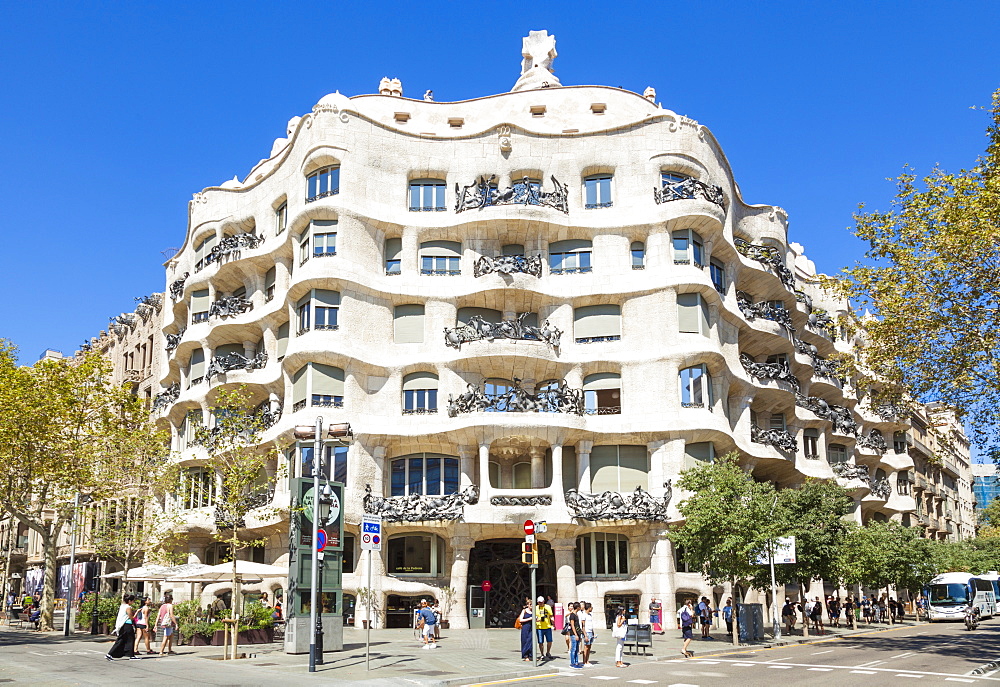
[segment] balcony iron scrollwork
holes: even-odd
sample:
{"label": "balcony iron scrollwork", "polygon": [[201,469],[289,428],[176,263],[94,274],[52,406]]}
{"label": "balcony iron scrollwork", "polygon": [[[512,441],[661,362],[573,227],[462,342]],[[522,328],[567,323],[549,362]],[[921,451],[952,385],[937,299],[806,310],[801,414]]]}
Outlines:
{"label": "balcony iron scrollwork", "polygon": [[186,279],[190,276],[190,272],[185,272],[183,276],[170,284],[169,291],[171,298],[175,301],[180,299],[183,295]]}
{"label": "balcony iron scrollwork", "polygon": [[878,431],[873,429],[866,435],[860,435],[857,440],[856,445],[859,447],[869,448],[881,454],[887,453],[888,447],[887,443],[883,436]]}
{"label": "balcony iron scrollwork", "polygon": [[547,344],[557,351],[562,332],[547,319],[541,327],[525,324],[528,313],[522,313],[514,320],[504,320],[498,323],[489,322],[478,315],[473,315],[467,324],[444,329],[445,342],[447,346],[460,349],[462,344],[482,340],[507,339],[516,340],[539,341]]}
{"label": "balcony iron scrollwork", "polygon": [[751,296],[743,291],[737,290],[737,305],[748,321],[752,321],[759,317],[776,322],[791,334],[796,332],[790,312],[783,308],[778,308],[764,301],[754,303]]}
{"label": "balcony iron scrollwork", "polygon": [[508,506],[525,507],[548,506],[552,505],[552,497],[548,495],[540,495],[538,496],[497,496],[491,497],[490,502],[492,506]]}
{"label": "balcony iron scrollwork", "polygon": [[152,412],[155,413],[168,407],[177,400],[180,394],[180,389],[179,384],[174,383],[165,390],[155,396],[152,405]]}
{"label": "balcony iron scrollwork", "polygon": [[744,368],[750,376],[763,380],[768,379],[786,383],[797,393],[800,389],[800,385],[799,381],[792,373],[787,363],[776,362],[772,363],[761,363],[755,362],[748,354],[740,353],[740,361]]}
{"label": "balcony iron scrollwork", "polygon": [[816,308],[811,310],[808,316],[808,325],[811,329],[825,333],[831,339],[836,339],[836,330],[835,323],[832,317],[823,309]]}
{"label": "balcony iron scrollwork", "polygon": [[243,370],[248,372],[253,370],[265,368],[268,357],[266,351],[262,351],[251,358],[235,352],[213,357],[208,367],[206,375],[209,380],[218,375],[234,370]]}
{"label": "balcony iron scrollwork", "polygon": [[261,424],[261,428],[266,430],[275,425],[280,419],[282,415],[283,407],[281,403],[275,397],[270,400],[263,403],[258,407],[257,414]]}
{"label": "balcony iron scrollwork", "polygon": [[385,497],[373,495],[370,484],[366,484],[363,500],[363,509],[365,513],[381,515],[384,520],[390,522],[415,522],[449,520],[462,518],[464,506],[477,504],[479,500],[479,488],[475,485],[471,485],[461,492],[441,496],[414,494],[403,496]]}
{"label": "balcony iron scrollwork", "polygon": [[177,334],[165,334],[165,350],[168,352],[174,351],[179,345],[187,328],[183,328]]}
{"label": "balcony iron scrollwork", "polygon": [[205,266],[214,263],[220,263],[226,259],[232,257],[238,257],[244,248],[253,249],[259,247],[264,241],[264,236],[249,232],[225,237],[214,246],[206,257],[204,262]]}
{"label": "balcony iron scrollwork", "polygon": [[480,277],[494,272],[502,274],[524,273],[540,279],[542,273],[542,259],[540,255],[531,256],[519,255],[508,255],[493,257],[483,255],[474,263],[474,277]]}
{"label": "balcony iron scrollwork", "polygon": [[252,309],[252,303],[244,297],[238,296],[231,296],[221,298],[212,303],[209,312],[209,317],[214,316],[224,318],[233,316],[244,313]]}
{"label": "balcony iron scrollwork", "polygon": [[[274,490],[273,487],[265,491],[259,491],[249,494],[240,509],[246,512],[259,508],[265,507],[272,503],[274,499]],[[237,518],[222,506],[217,505],[215,509],[214,516],[216,524],[219,528],[226,529],[230,529],[234,527],[245,527],[244,519]]]}
{"label": "balcony iron scrollwork", "polygon": [[797,338],[793,338],[794,345],[798,352],[808,356],[811,360],[814,375],[824,377],[838,381],[842,386],[845,380],[841,376],[842,369],[840,361],[825,359],[820,356],[815,346]]}
{"label": "balcony iron scrollwork", "polygon": [[790,269],[786,267],[778,249],[772,246],[759,245],[750,243],[738,237],[734,241],[737,251],[742,255],[761,264],[767,269],[775,274],[786,288],[794,292],[796,284],[794,275]]}
{"label": "balcony iron scrollwork", "polygon": [[891,495],[891,488],[889,480],[885,476],[871,481],[870,488],[870,494],[875,497],[882,500],[888,500]]}
{"label": "balcony iron scrollwork", "polygon": [[846,480],[859,480],[866,483],[870,486],[871,480],[869,470],[866,465],[854,465],[846,463],[833,463],[831,468],[835,475],[840,478]]}
{"label": "balcony iron scrollwork", "polygon": [[720,186],[711,185],[690,177],[678,181],[663,183],[660,189],[654,188],[654,199],[657,204],[678,200],[700,198],[717,205],[725,211],[725,198],[723,190]]}
{"label": "balcony iron scrollwork", "polygon": [[797,443],[793,436],[788,432],[776,429],[764,429],[754,424],[751,424],[751,442],[772,446],[782,451],[789,453],[795,453],[798,449]]}
{"label": "balcony iron scrollwork", "polygon": [[909,413],[905,405],[901,404],[895,404],[885,403],[874,409],[876,414],[885,421],[889,422],[908,417]]}
{"label": "balcony iron scrollwork", "polygon": [[488,178],[481,176],[477,182],[466,186],[455,185],[456,199],[456,214],[466,210],[505,205],[526,205],[545,206],[568,213],[568,187],[560,183],[554,176],[550,177],[554,190],[550,192],[543,191],[537,182],[532,182],[526,177],[506,189],[498,189],[494,182],[496,176],[492,175]]}
{"label": "balcony iron scrollwork", "polygon": [[137,297],[134,299],[137,304],[135,311],[142,319],[145,323],[151,315],[155,312],[159,312],[162,306],[162,294],[155,293],[150,295],[142,297]]}
{"label": "balcony iron scrollwork", "polygon": [[664,482],[665,494],[659,497],[654,496],[640,486],[630,493],[623,493],[608,491],[598,494],[579,492],[574,489],[568,490],[565,495],[566,504],[572,516],[577,518],[591,521],[606,520],[620,520],[667,521],[669,505],[672,495],[671,480]]}
{"label": "balcony iron scrollwork", "polygon": [[812,412],[816,415],[833,423],[834,430],[841,434],[857,436],[859,428],[858,424],[853,418],[849,409],[838,405],[830,404],[821,398],[796,394],[796,405]]}
{"label": "balcony iron scrollwork", "polygon": [[449,395],[447,409],[449,417],[456,417],[459,413],[482,412],[556,412],[584,415],[583,391],[569,388],[565,381],[561,381],[558,388],[531,394],[522,388],[519,379],[515,378],[512,385],[505,393],[496,395],[487,395],[476,385],[469,383],[467,391],[457,397]]}

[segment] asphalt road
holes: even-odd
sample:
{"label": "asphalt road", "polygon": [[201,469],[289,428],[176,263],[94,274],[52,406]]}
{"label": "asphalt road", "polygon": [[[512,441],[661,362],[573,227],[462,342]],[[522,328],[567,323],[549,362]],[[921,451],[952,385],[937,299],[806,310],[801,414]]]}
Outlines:
{"label": "asphalt road", "polygon": [[973,676],[972,671],[1000,658],[1000,618],[981,623],[978,631],[968,632],[962,623],[939,623],[888,629],[808,644],[753,650],[737,650],[704,657],[697,655],[707,650],[720,651],[719,642],[694,641],[690,647],[697,654],[693,659],[683,659],[677,642],[677,658],[650,663],[635,660],[628,668],[615,669],[612,660],[604,665],[560,674],[543,680],[565,685],[590,685],[609,683],[636,685],[658,685],[663,687],[764,686],[771,687],[776,684],[841,685],[901,685],[903,681],[918,680],[921,685],[1000,685],[1000,670]]}

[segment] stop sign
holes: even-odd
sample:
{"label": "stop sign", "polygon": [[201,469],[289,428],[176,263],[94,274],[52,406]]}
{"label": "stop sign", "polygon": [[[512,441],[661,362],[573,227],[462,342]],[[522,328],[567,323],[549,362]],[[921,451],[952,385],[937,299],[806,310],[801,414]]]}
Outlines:
{"label": "stop sign", "polygon": [[487,580],[488,581],[483,581],[481,586],[484,591],[487,592],[491,591],[492,587],[492,586],[491,582]]}
{"label": "stop sign", "polygon": [[530,520],[526,520],[524,523],[524,531],[527,536],[535,533],[535,527],[534,522]]}

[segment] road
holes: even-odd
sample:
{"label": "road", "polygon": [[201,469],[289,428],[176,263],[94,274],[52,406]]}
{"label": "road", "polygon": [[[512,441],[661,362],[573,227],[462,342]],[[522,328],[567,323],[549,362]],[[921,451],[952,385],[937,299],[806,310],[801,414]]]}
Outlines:
{"label": "road", "polygon": [[[753,650],[739,650],[690,659],[681,658],[677,642],[678,658],[654,662],[635,661],[626,669],[614,669],[613,657],[605,663],[588,669],[561,672],[542,681],[561,685],[590,685],[616,683],[624,685],[657,685],[663,687],[760,686],[773,687],[774,683],[820,685],[901,685],[903,680],[918,680],[921,685],[1000,685],[1000,670],[982,675],[971,675],[972,671],[1000,658],[1000,618],[982,623],[977,631],[968,632],[961,623],[940,623],[894,628],[808,644]],[[720,650],[719,642],[702,642],[695,640],[690,647],[698,654],[710,647],[714,651]]]}

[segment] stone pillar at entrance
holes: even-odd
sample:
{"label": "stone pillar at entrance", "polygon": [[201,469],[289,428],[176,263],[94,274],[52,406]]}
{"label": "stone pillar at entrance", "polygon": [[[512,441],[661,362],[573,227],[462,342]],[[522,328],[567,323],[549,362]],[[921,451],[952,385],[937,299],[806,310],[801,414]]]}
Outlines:
{"label": "stone pillar at entrance", "polygon": [[455,591],[448,617],[451,629],[469,629],[467,596],[468,592],[468,574],[470,550],[474,544],[473,539],[465,537],[454,537],[451,542],[453,549],[453,559],[451,569],[450,587]]}
{"label": "stone pillar at entrance", "polygon": [[484,443],[479,446],[480,501],[485,502],[489,501],[491,488],[489,476],[489,443]]}
{"label": "stone pillar at entrance", "polygon": [[577,488],[579,492],[584,492],[589,493],[591,490],[590,454],[593,446],[593,442],[588,440],[583,440],[576,443],[576,449],[578,472]]}
{"label": "stone pillar at entrance", "polygon": [[540,447],[531,447],[529,450],[531,470],[531,488],[538,489],[545,487],[544,480],[545,475],[544,464],[545,450]]}
{"label": "stone pillar at entrance", "polygon": [[552,540],[552,548],[555,555],[557,590],[557,601],[564,604],[576,600],[577,593],[576,576],[574,566],[575,541],[566,539]]}

